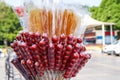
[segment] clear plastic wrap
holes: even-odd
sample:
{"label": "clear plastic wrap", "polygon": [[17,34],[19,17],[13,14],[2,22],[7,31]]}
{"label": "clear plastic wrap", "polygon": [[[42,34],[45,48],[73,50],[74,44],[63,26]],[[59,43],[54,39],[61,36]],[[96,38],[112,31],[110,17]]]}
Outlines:
{"label": "clear plastic wrap", "polygon": [[[50,36],[54,34],[58,36],[59,36],[64,33],[65,35],[74,34],[76,36],[81,36],[81,34],[83,34],[85,29],[86,29],[85,23],[84,20],[84,15],[87,14],[81,6],[74,5],[70,5],[62,3],[62,1],[56,0],[58,1],[52,0],[54,1],[50,0],[43,0],[45,1],[37,0],[38,1],[30,0],[26,0],[28,1],[24,1],[24,5],[22,6],[18,6],[12,9],[14,9],[14,10],[17,14],[20,20],[24,30],[27,31],[34,32],[38,32],[42,34],[43,33],[47,33],[49,37],[52,37]],[[18,10],[15,9],[18,8]],[[19,10],[23,9],[22,10],[22,11]],[[23,14],[22,15],[22,16],[19,15]]]}
{"label": "clear plastic wrap", "polygon": [[[28,1],[24,1],[24,5],[22,6],[17,7],[13,8],[16,13],[18,17],[21,21],[20,21],[23,27],[23,31],[17,35],[16,39],[11,45],[11,46],[14,50],[17,56],[16,58],[12,60],[12,62],[25,78],[27,80],[69,80],[73,77],[75,77],[78,72],[85,64],[90,58],[90,54],[85,54],[86,49],[82,42],[82,38],[81,36],[83,33],[85,29],[85,25],[83,17],[84,17],[84,10],[79,11],[79,10],[78,6],[72,5],[68,5],[61,2],[63,1],[55,0],[42,0],[44,1],[39,0],[33,1],[35,0],[26,0]],[[28,74],[22,74],[24,70]],[[23,68],[19,68],[18,66],[19,65]],[[18,60],[19,58],[19,61],[15,61]],[[15,63],[18,62],[19,64]]]}

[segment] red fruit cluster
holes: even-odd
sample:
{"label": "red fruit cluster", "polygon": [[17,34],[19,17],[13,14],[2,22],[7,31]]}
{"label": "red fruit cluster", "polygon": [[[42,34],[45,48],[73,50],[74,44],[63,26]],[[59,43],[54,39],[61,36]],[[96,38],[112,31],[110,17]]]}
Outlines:
{"label": "red fruit cluster", "polygon": [[21,73],[25,78],[27,80],[33,80],[38,76],[42,77],[44,75],[45,71],[51,70],[56,71],[58,71],[62,73],[64,78],[68,78],[75,77],[78,72],[85,64],[91,56],[89,55],[91,54],[84,54],[84,52],[86,49],[84,45],[82,44],[82,40],[81,38],[77,38],[72,35],[69,35],[67,36],[63,34],[62,33],[60,37],[58,37],[55,35],[52,36],[52,38],[48,38],[47,34],[46,33],[42,34],[42,35],[38,33],[34,33],[22,32],[21,34],[16,37],[16,41],[14,41],[11,45],[11,46],[14,50],[17,56],[16,58],[12,60],[12,62],[15,66]]}

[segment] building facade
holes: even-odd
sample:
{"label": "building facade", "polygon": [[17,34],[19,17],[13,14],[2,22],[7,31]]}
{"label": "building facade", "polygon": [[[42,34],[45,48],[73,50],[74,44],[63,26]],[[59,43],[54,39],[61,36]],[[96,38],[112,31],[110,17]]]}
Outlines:
{"label": "building facade", "polygon": [[[84,37],[85,41],[89,44],[89,43],[92,44],[102,44],[103,40],[102,41],[103,37],[102,34],[102,30],[97,30],[94,28],[89,28],[91,29],[87,29],[85,32]],[[105,33],[105,44],[111,44],[110,35],[110,31],[109,30],[105,30],[104,35]],[[112,34],[113,34],[112,38],[113,42],[116,41],[117,37],[117,32],[119,31],[113,31]]]}

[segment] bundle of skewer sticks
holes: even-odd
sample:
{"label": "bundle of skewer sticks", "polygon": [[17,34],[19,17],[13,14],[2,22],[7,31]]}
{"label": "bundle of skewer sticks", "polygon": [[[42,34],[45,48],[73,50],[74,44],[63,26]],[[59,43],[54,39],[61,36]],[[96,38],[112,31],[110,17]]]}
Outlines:
{"label": "bundle of skewer sticks", "polygon": [[62,11],[63,10],[56,10],[53,12],[52,10],[40,9],[35,9],[30,12],[30,16],[29,21],[30,19],[29,23],[30,21],[30,27],[29,27],[31,32],[38,32],[42,34],[43,33],[47,33],[50,38],[53,34],[54,34],[58,36],[60,36],[62,34],[68,35],[70,34],[74,34],[74,33],[76,29],[78,24],[80,24],[80,19],[78,19],[78,17],[72,10],[68,10],[66,9]]}

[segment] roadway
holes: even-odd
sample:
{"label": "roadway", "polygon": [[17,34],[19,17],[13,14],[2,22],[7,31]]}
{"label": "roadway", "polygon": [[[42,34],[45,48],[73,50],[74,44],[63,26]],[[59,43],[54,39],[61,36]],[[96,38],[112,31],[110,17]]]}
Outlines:
{"label": "roadway", "polygon": [[[112,55],[109,56],[104,54],[98,53],[99,54],[95,53],[91,55],[93,56],[92,57],[86,65],[79,73],[76,77],[71,80],[120,80],[120,56],[112,56],[114,55],[110,56]],[[5,64],[5,60],[6,59],[2,58],[0,60],[0,80],[5,80],[5,67],[4,62]]]}
{"label": "roadway", "polygon": [[92,54],[92,57],[86,65],[79,73],[76,77],[76,78],[71,79],[73,80],[120,80],[120,56],[112,56],[114,55],[110,56],[112,55],[109,56],[104,54],[100,54],[101,53],[97,54]]}

